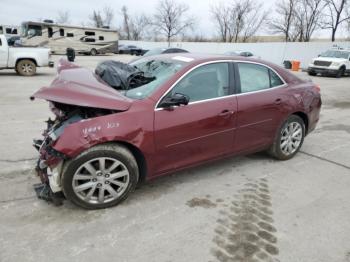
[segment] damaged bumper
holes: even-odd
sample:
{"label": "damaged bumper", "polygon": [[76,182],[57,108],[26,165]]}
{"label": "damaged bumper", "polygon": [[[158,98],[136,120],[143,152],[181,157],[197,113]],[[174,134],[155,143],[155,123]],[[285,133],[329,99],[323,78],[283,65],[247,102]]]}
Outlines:
{"label": "damaged bumper", "polygon": [[35,169],[37,174],[40,179],[41,183],[34,185],[34,189],[38,198],[48,201],[52,202],[56,205],[61,205],[64,199],[64,195],[62,193],[62,189],[60,180],[61,176],[62,168],[66,156],[56,151],[49,146],[45,146],[45,141],[37,140],[33,140],[33,146],[39,151],[39,158]]}

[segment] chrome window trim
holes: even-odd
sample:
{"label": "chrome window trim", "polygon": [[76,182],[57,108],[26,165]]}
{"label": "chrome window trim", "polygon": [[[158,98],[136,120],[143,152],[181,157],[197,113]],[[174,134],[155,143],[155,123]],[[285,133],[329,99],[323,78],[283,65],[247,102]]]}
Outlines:
{"label": "chrome window trim", "polygon": [[286,87],[288,85],[284,78],[279,75],[277,71],[265,64],[253,61],[237,60],[228,59],[226,60],[218,60],[206,62],[199,64],[192,68],[184,74],[174,83],[171,86],[160,98],[156,104],[154,108],[155,111],[160,111],[165,109],[163,108],[158,108],[158,106],[161,101],[179,82],[191,72],[199,67],[210,64],[217,63],[231,63],[229,62],[238,63],[249,63],[263,66],[271,70],[272,71],[282,80],[283,84],[278,86],[267,88],[269,89],[264,89],[250,92],[244,93],[233,94],[225,96],[202,100],[191,102],[187,105],[186,106],[194,104],[216,100],[222,99],[230,97],[246,95],[256,93],[267,91],[278,88]]}

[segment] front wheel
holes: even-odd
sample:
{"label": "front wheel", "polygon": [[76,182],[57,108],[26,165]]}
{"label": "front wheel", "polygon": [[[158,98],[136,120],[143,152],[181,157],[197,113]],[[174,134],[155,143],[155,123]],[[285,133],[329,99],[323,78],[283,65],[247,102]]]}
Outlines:
{"label": "front wheel", "polygon": [[87,209],[99,209],[114,206],[118,204],[125,199],[135,189],[138,179],[138,168],[136,160],[130,151],[121,145],[106,144],[108,145],[100,145],[89,149],[65,164],[62,174],[62,186],[64,194],[67,198],[77,205]]}
{"label": "front wheel", "polygon": [[32,60],[24,59],[18,62],[16,66],[16,71],[19,75],[24,76],[31,76],[35,75],[36,71],[36,65]]}
{"label": "front wheel", "polygon": [[305,124],[303,120],[299,116],[295,115],[291,115],[284,123],[280,129],[276,137],[274,142],[269,151],[270,154],[277,159],[282,160],[287,160],[292,158],[300,149],[303,143],[305,135]]}
{"label": "front wheel", "polygon": [[344,76],[345,72],[345,68],[343,67],[341,67],[338,71],[336,75],[336,78],[340,78],[340,77]]}

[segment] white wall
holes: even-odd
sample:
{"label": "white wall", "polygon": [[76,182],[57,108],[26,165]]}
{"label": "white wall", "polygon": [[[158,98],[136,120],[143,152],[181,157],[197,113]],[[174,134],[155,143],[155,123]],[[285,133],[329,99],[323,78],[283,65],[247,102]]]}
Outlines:
{"label": "white wall", "polygon": [[[350,48],[350,42],[287,42],[289,43],[282,42],[260,43],[221,43],[199,42],[173,42],[170,46],[182,48],[194,53],[222,54],[227,51],[240,50],[249,51],[263,59],[277,64],[282,65],[284,60],[297,60],[301,62],[301,67],[306,68],[310,61],[321,53],[335,45],[346,48]],[[161,42],[133,41],[119,40],[120,44],[131,44],[139,46],[145,49],[151,49],[161,47],[167,47],[167,42]]]}

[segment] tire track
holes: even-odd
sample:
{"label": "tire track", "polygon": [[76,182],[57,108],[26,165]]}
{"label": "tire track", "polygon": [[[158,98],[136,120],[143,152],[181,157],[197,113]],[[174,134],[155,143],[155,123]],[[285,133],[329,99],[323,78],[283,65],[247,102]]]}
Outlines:
{"label": "tire track", "polygon": [[231,203],[227,210],[221,211],[221,218],[217,220],[217,226],[215,230],[215,236],[213,240],[215,246],[212,250],[212,253],[216,260],[222,262],[229,262],[233,261],[238,262],[278,261],[275,257],[279,252],[277,245],[277,238],[274,234],[278,231],[273,225],[273,214],[270,193],[267,179],[263,178],[255,181],[249,180],[239,192],[239,193]]}

